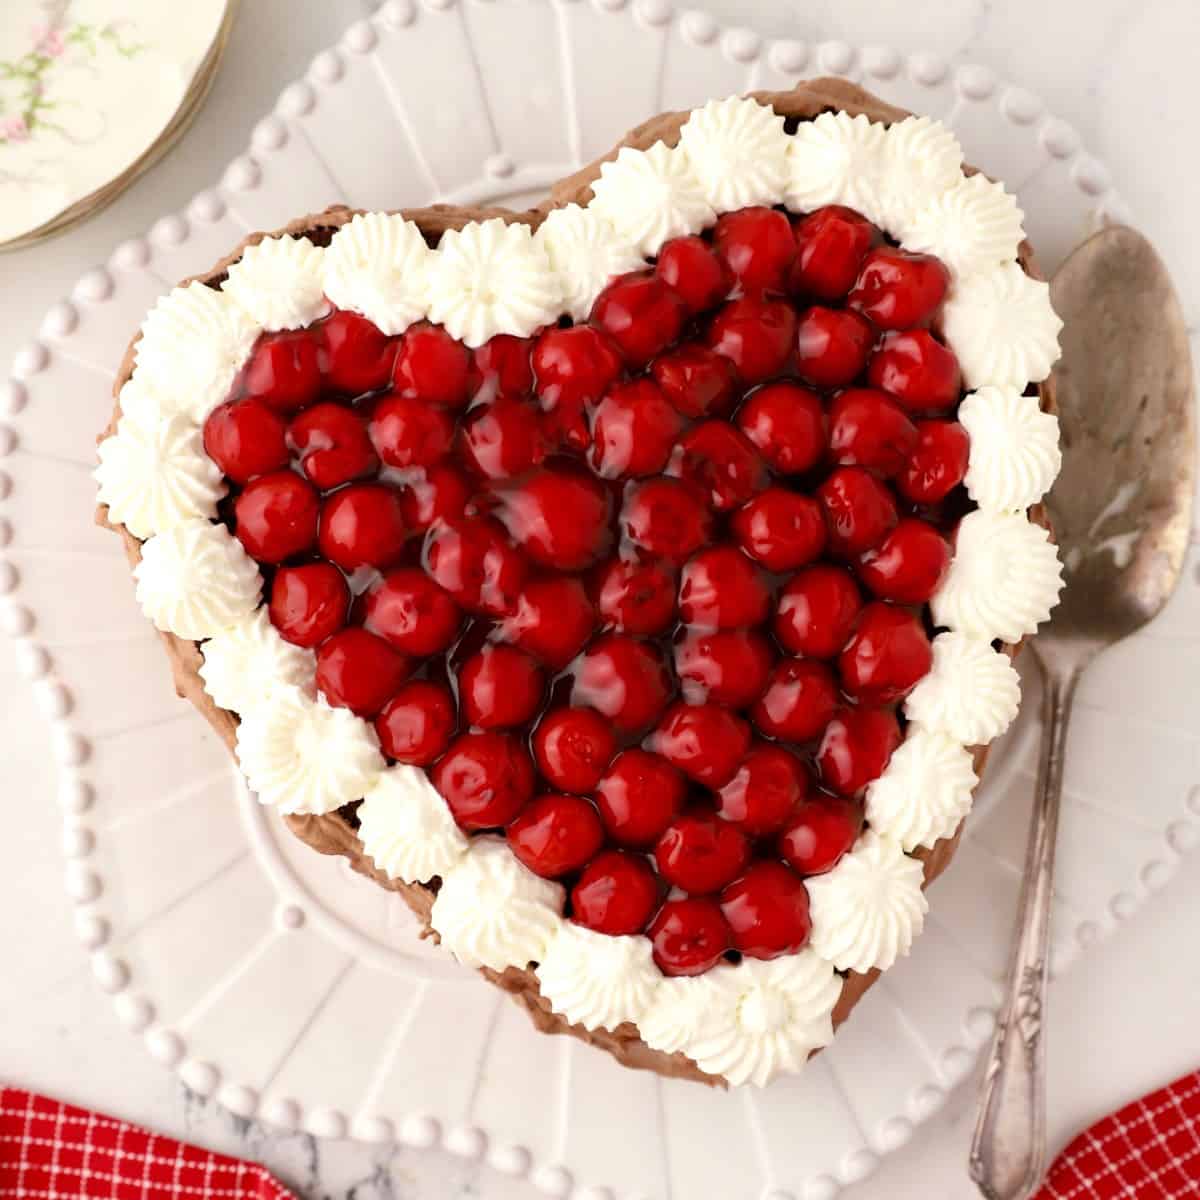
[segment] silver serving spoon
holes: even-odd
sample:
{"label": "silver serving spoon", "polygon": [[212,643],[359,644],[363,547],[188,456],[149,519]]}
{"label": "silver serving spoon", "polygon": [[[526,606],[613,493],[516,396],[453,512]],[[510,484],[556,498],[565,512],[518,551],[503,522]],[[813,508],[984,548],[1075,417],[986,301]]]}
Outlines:
{"label": "silver serving spoon", "polygon": [[1049,626],[1030,644],[1044,673],[1043,732],[1034,811],[1017,926],[1005,996],[987,1066],[970,1159],[970,1175],[990,1200],[1027,1198],[1041,1178],[1045,1148],[1043,1021],[1054,859],[1068,721],[1076,684],[1097,653],[1141,628],[1161,611],[1180,577],[1190,529],[1195,469],[1193,372],[1183,314],[1166,269],[1148,242],[1131,229],[1115,226],[1100,231],[1072,254],[1050,284],[1054,306],[1064,321],[1062,361],[1057,371],[1064,464],[1047,504],[1061,548],[1066,587]]}

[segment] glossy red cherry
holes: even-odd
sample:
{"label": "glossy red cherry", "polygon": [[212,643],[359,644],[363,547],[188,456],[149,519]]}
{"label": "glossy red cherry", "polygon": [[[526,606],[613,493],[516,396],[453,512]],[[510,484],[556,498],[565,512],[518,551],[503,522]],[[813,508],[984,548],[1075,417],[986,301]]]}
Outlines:
{"label": "glossy red cherry", "polygon": [[654,848],[655,861],[661,876],[670,884],[695,896],[718,891],[741,873],[749,860],[750,847],[745,835],[737,828],[712,813],[697,809],[685,812],[674,820],[661,835]]}
{"label": "glossy red cherry", "polygon": [[287,427],[284,418],[260,400],[247,399],[221,404],[209,416],[204,424],[203,441],[205,451],[225,476],[236,483],[245,483],[258,476],[282,469],[288,465],[290,458],[286,440]]}
{"label": "glossy red cherry", "polygon": [[824,549],[827,534],[821,505],[811,497],[780,487],[772,487],[761,493],[735,512],[730,523],[731,531],[744,552],[771,571],[777,573],[796,569],[816,559]]}
{"label": "glossy red cherry", "polygon": [[321,510],[319,530],[319,547],[322,556],[350,573],[362,567],[386,568],[398,560],[403,550],[406,532],[399,495],[395,489],[379,483],[356,483],[336,491],[325,500]]}
{"label": "glossy red cherry", "polygon": [[597,474],[606,479],[631,478],[657,474],[665,465],[683,425],[680,415],[652,380],[642,378],[629,383],[613,387],[597,405],[593,419],[590,461]]}
{"label": "glossy red cherry", "polygon": [[808,659],[784,659],[776,665],[762,694],[752,709],[751,716],[756,727],[766,735],[787,742],[802,743],[814,740],[821,734],[836,711],[839,701],[839,690],[832,670],[824,663]]}
{"label": "glossy red cherry", "polygon": [[961,376],[956,356],[927,330],[918,329],[902,332],[885,334],[867,367],[867,379],[872,386],[889,392],[908,410],[918,412],[942,412],[957,403],[961,388]]}
{"label": "glossy red cherry", "polygon": [[454,419],[448,410],[414,396],[393,392],[381,398],[372,412],[368,427],[370,438],[380,458],[386,465],[397,468],[428,467],[440,461],[449,453],[454,433]]}
{"label": "glossy red cherry", "polygon": [[245,369],[244,390],[246,396],[259,400],[277,412],[291,414],[316,401],[320,393],[321,377],[317,341],[308,330],[267,333],[258,342]]}
{"label": "glossy red cherry", "polygon": [[466,348],[441,327],[422,322],[410,327],[402,336],[395,363],[393,386],[394,393],[402,398],[453,409],[463,408],[469,398],[470,354]]}
{"label": "glossy red cherry", "polygon": [[350,592],[343,575],[335,566],[323,562],[281,568],[276,571],[272,582],[269,605],[269,617],[285,641],[308,648],[314,648],[344,625],[350,605]]}
{"label": "glossy red cherry", "polygon": [[868,704],[887,704],[902,698],[928,673],[932,664],[932,650],[921,621],[911,611],[889,604],[876,601],[865,606],[860,615],[855,631],[839,657],[838,664],[844,690],[855,699]]}
{"label": "glossy red cherry", "polygon": [[796,245],[787,216],[771,207],[753,206],[719,216],[713,231],[713,248],[745,292],[784,291],[796,252]]}
{"label": "glossy red cherry", "polygon": [[793,291],[825,301],[835,301],[844,297],[855,283],[864,257],[879,234],[877,229],[853,210],[840,206],[832,205],[821,208],[795,223],[793,228],[797,254],[791,271],[791,286]]}
{"label": "glossy red cherry", "polygon": [[543,463],[549,449],[542,425],[542,415],[531,400],[501,398],[472,409],[461,426],[463,456],[478,474],[490,479],[502,479],[522,474]]}
{"label": "glossy red cherry", "polygon": [[462,621],[462,613],[454,599],[423,571],[416,567],[400,567],[390,571],[368,589],[363,602],[364,627],[382,638],[402,653],[417,657],[424,657],[443,652],[455,639]]}
{"label": "glossy red cherry", "polygon": [[594,806],[587,800],[575,795],[546,794],[535,798],[507,828],[506,836],[515,856],[534,873],[545,878],[554,878],[579,870],[593,858],[603,843],[603,831]]}
{"label": "glossy red cherry", "polygon": [[676,611],[677,579],[673,571],[660,563],[613,559],[601,572],[596,590],[596,603],[601,619],[619,632],[643,636],[651,636],[665,631],[675,621]]}
{"label": "glossy red cherry", "polygon": [[513,539],[535,563],[558,570],[575,571],[587,567],[600,560],[612,545],[610,496],[598,479],[582,472],[556,467],[547,467],[538,470],[518,483],[497,492],[499,503],[495,513]]}
{"label": "glossy red cherry", "polygon": [[468,832],[507,825],[532,798],[534,787],[534,768],[528,753],[519,737],[506,733],[483,731],[460,734],[431,771],[432,782],[445,800],[458,825]]}
{"label": "glossy red cherry", "polygon": [[833,791],[847,796],[856,794],[881,775],[902,737],[894,714],[890,709],[844,708],[838,711],[828,725],[817,752],[816,762],[823,784]]}
{"label": "glossy red cherry", "polygon": [[738,426],[767,462],[777,471],[784,474],[802,473],[811,469],[822,457],[827,444],[826,419],[820,398],[810,390],[792,383],[781,382],[766,385],[751,393],[736,415]]}
{"label": "glossy red cherry", "polygon": [[686,481],[704,495],[713,508],[723,512],[740,506],[768,485],[769,477],[765,464],[755,447],[742,433],[725,422],[713,420],[697,424],[681,438],[668,466],[668,473]]}
{"label": "glossy red cherry", "polygon": [[731,546],[717,546],[696,554],[682,569],[679,593],[680,616],[687,624],[714,629],[726,629],[757,625],[766,618],[770,602],[770,593],[760,570],[739,550]]}
{"label": "glossy red cherry", "polygon": [[595,797],[605,828],[612,839],[621,845],[643,847],[651,846],[682,809],[687,789],[683,775],[658,755],[634,747],[619,754],[596,786]]}
{"label": "glossy red cherry", "polygon": [[900,604],[919,605],[926,603],[937,590],[944,578],[950,563],[949,546],[938,530],[926,522],[913,518],[904,518],[888,535],[877,549],[864,555],[858,566],[859,577],[877,597]]}
{"label": "glossy red cherry", "polygon": [[763,743],[751,748],[733,777],[718,792],[718,815],[752,837],[768,836],[781,829],[795,807],[806,795],[809,777],[799,759],[781,747]]}
{"label": "glossy red cherry", "polygon": [[553,670],[561,670],[575,657],[591,636],[595,626],[595,612],[581,581],[576,577],[550,575],[527,580],[518,595],[515,610],[502,626],[502,635],[531,654]]}
{"label": "glossy red cherry", "polygon": [[653,945],[654,960],[665,976],[690,976],[702,974],[717,964],[731,945],[731,933],[718,903],[708,897],[687,897],[667,901],[651,923],[648,933]]}
{"label": "glossy red cherry", "polygon": [[572,705],[593,707],[612,722],[619,732],[629,734],[644,729],[656,720],[666,706],[672,690],[672,684],[661,651],[649,644],[621,634],[606,634],[595,640],[575,663],[571,699]]}
{"label": "glossy red cherry", "polygon": [[846,557],[855,557],[875,548],[897,523],[898,513],[892,492],[870,472],[860,467],[839,467],[826,478],[817,490],[817,496],[824,509],[828,531],[828,543],[832,553]]}
{"label": "glossy red cherry", "polygon": [[655,268],[656,273],[680,298],[693,315],[712,307],[727,295],[732,285],[732,279],[728,270],[709,244],[702,237],[691,235],[668,240],[659,250]]}
{"label": "glossy red cherry", "polygon": [[594,710],[586,708],[562,707],[548,712],[539,724],[533,738],[533,749],[540,772],[553,786],[567,792],[586,794],[595,789],[616,751],[616,741],[610,724]]}
{"label": "glossy red cherry", "polygon": [[713,703],[736,709],[747,707],[760,695],[766,686],[774,658],[769,640],[759,631],[739,629],[708,632],[688,631],[674,645],[675,670],[680,682],[681,695],[688,704]]}
{"label": "glossy red cherry", "polygon": [[428,532],[424,548],[425,568],[431,577],[465,609],[497,616],[512,613],[526,574],[526,563],[518,550],[511,545],[498,523],[486,517],[465,517],[436,523]]}
{"label": "glossy red cherry", "polygon": [[396,761],[417,766],[426,766],[436,761],[445,750],[455,730],[457,718],[453,697],[444,685],[417,679],[402,685],[380,711],[375,720],[375,728],[384,754]]}
{"label": "glossy red cherry", "polygon": [[390,381],[399,343],[390,339],[369,320],[355,312],[338,310],[316,327],[319,363],[326,386],[350,397],[385,387]]}
{"label": "glossy red cherry", "polygon": [[531,360],[533,340],[506,334],[497,334],[474,351],[469,370],[469,394],[473,400],[489,401],[498,398],[517,398],[529,395],[533,388],[533,374]]}
{"label": "glossy red cherry", "polygon": [[305,475],[319,490],[327,491],[374,472],[380,465],[362,417],[352,409],[342,404],[326,402],[309,407],[293,419],[287,432],[290,448],[299,455],[299,466]]}
{"label": "glossy red cherry", "polygon": [[586,867],[571,892],[571,908],[574,921],[597,932],[615,936],[639,933],[645,928],[659,905],[661,894],[659,881],[646,859],[640,855],[618,850],[600,852]]}
{"label": "glossy red cherry", "polygon": [[925,420],[917,422],[918,440],[909,460],[896,479],[896,487],[903,496],[914,504],[925,505],[937,504],[962,482],[967,470],[969,455],[969,437],[964,427],[955,421]]}
{"label": "glossy red cherry", "polygon": [[852,388],[842,392],[833,400],[830,411],[830,448],[832,460],[838,464],[864,467],[887,479],[904,469],[917,444],[917,429],[905,411],[884,392],[868,388]]}
{"label": "glossy red cherry", "polygon": [[246,485],[234,504],[235,533],[252,557],[263,563],[280,563],[310,550],[316,544],[320,501],[313,487],[293,471],[280,471],[258,477]]}
{"label": "glossy red cherry", "polygon": [[690,484],[670,478],[657,478],[640,483],[627,491],[620,517],[621,530],[631,543],[649,555],[665,559],[674,564],[681,564],[711,539],[712,518],[700,491]]}
{"label": "glossy red cherry", "polygon": [[839,653],[849,636],[862,605],[861,594],[851,574],[843,568],[827,564],[816,564],[799,572],[789,580],[778,597],[774,631],[781,644],[790,652],[810,658],[828,659]]}
{"label": "glossy red cherry", "polygon": [[576,326],[564,329],[554,328],[543,332],[534,346],[532,362],[540,404],[547,417],[548,428],[567,445],[577,450],[585,449],[590,442],[585,409],[601,397],[623,369],[620,353],[611,339],[592,326]]}
{"label": "glossy red cherry", "polygon": [[779,836],[779,850],[785,860],[801,875],[817,875],[829,871],[855,843],[862,827],[861,809],[851,801],[839,797],[821,796],[805,800],[795,809]]}
{"label": "glossy red cherry", "polygon": [[423,532],[439,520],[452,520],[463,515],[472,493],[471,485],[463,473],[448,463],[444,462],[417,474],[417,478],[409,479],[401,490],[400,496],[403,519],[408,528],[416,532]]}
{"label": "glossy red cherry", "polygon": [[719,788],[734,775],[749,746],[751,733],[746,722],[729,711],[715,704],[693,705],[675,703],[667,712],[657,727],[648,744],[651,749],[698,783],[710,788]]}
{"label": "glossy red cherry", "polygon": [[767,860],[753,863],[742,877],[725,888],[720,897],[721,910],[732,932],[733,947],[748,957],[767,960],[798,952],[808,941],[811,931],[808,894],[803,881],[784,864]]}
{"label": "glossy red cherry", "polygon": [[799,319],[796,332],[796,370],[802,380],[817,387],[829,389],[847,386],[864,371],[876,334],[870,323],[858,313],[846,310],[814,306],[805,311]]}
{"label": "glossy red cherry", "polygon": [[643,367],[660,352],[677,340],[687,314],[684,301],[653,271],[637,271],[615,278],[600,294],[592,306],[590,322],[609,335],[619,348],[626,363],[635,368]]}
{"label": "glossy red cherry", "polygon": [[323,642],[316,652],[316,684],[331,705],[348,708],[358,716],[373,718],[394,694],[411,672],[412,663],[380,639],[360,628],[352,626],[343,629]]}
{"label": "glossy red cherry", "polygon": [[708,330],[706,340],[711,349],[730,360],[742,381],[749,385],[763,382],[783,372],[793,357],[797,326],[796,315],[791,305],[782,300],[753,295],[740,297],[725,304],[714,316]]}
{"label": "glossy red cherry", "polygon": [[950,282],[949,271],[936,257],[909,252],[887,245],[874,248],[866,255],[860,274],[847,300],[848,306],[862,313],[878,328],[887,330],[908,329],[929,321],[944,298]]}
{"label": "glossy red cherry", "polygon": [[689,342],[672,349],[655,360],[650,371],[662,392],[678,412],[691,419],[725,415],[732,406],[736,383],[736,373],[730,360],[698,343]]}

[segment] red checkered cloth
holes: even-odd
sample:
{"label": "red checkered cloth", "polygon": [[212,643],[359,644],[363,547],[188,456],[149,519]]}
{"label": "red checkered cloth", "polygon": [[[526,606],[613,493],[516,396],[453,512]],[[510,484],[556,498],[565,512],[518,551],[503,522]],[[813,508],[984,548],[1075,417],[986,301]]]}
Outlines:
{"label": "red checkered cloth", "polygon": [[20,1089],[0,1087],[0,1197],[27,1200],[169,1200],[294,1200],[291,1194],[261,1166],[214,1153],[161,1136],[135,1126]]}
{"label": "red checkered cloth", "polygon": [[1181,1200],[1200,1196],[1200,1072],[1190,1074],[1106,1117],[1076,1137],[1056,1159],[1034,1200]]}

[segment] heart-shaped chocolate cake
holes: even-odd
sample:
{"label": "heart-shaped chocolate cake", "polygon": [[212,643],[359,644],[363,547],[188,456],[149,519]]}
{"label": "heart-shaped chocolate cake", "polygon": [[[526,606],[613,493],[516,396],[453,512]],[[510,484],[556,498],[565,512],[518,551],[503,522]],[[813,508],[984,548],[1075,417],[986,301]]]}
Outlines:
{"label": "heart-shaped chocolate cake", "polygon": [[823,1046],[875,974],[907,952],[927,910],[922,886],[948,862],[989,742],[1011,722],[1020,699],[1010,654],[1053,608],[1061,572],[1037,505],[1059,470],[1058,435],[1047,385],[1060,325],[1031,263],[1014,197],[967,167],[949,130],[828,79],[653,119],[530,212],[437,208],[389,214],[334,209],[248,240],[208,275],[175,289],[151,311],[127,356],[97,472],[103,516],[126,539],[143,609],[165,636],[179,686],[230,743],[251,788],[308,842],[400,892],[449,952],[517,995],[543,1029],[574,1032],[636,1065],[710,1081],[765,1083]]}

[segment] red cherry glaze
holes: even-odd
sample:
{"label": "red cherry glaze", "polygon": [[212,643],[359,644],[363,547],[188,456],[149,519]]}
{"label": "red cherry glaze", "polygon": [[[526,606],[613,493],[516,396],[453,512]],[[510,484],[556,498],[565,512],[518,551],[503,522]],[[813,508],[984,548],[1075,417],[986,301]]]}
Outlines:
{"label": "red cherry glaze", "polygon": [[711,420],[695,425],[681,438],[668,466],[668,473],[684,480],[699,490],[715,510],[726,511],[744,503],[768,485],[769,477],[762,459],[750,441],[739,431],[722,421]]}
{"label": "red cherry glaze", "polygon": [[606,332],[617,345],[626,363],[635,368],[643,367],[654,357],[677,340],[687,314],[684,302],[660,276],[650,270],[627,273],[612,281],[596,298],[590,316],[591,323]]}
{"label": "red cherry glaze", "polygon": [[652,365],[651,372],[661,391],[678,412],[691,419],[725,415],[732,406],[736,383],[736,373],[730,360],[698,343],[692,342],[677,347],[660,356]]}
{"label": "red cherry glaze", "polygon": [[929,321],[944,299],[950,281],[949,272],[939,260],[929,255],[907,252],[891,246],[878,246],[866,255],[860,274],[847,300],[848,306],[862,313],[879,329],[893,330],[914,328]]}
{"label": "red cherry glaze", "polygon": [[417,766],[428,766],[439,758],[446,748],[455,730],[457,718],[453,697],[445,686],[428,681],[416,680],[402,685],[380,711],[375,720],[375,728],[384,754],[396,761]]}
{"label": "red cherry glaze", "polygon": [[533,388],[533,374],[531,362],[532,340],[505,334],[497,334],[474,351],[469,369],[469,395],[475,400],[490,400],[501,397],[517,398],[529,395]]}
{"label": "red cherry glaze", "polygon": [[737,414],[738,426],[767,462],[778,472],[785,474],[803,473],[814,467],[824,454],[827,445],[826,418],[820,398],[811,390],[792,383],[781,382],[766,385],[751,393]]}
{"label": "red cherry glaze", "polygon": [[741,878],[725,888],[720,897],[721,910],[732,932],[733,947],[746,956],[767,960],[798,952],[808,941],[811,931],[808,894],[802,880],[785,865],[766,860],[753,863]]}
{"label": "red cherry glaze", "polygon": [[752,721],[762,733],[786,742],[805,743],[818,738],[836,711],[839,701],[838,687],[832,671],[826,664],[809,659],[784,659],[775,666],[765,690],[751,712]]}
{"label": "red cherry glaze", "polygon": [[502,398],[472,409],[461,426],[463,456],[478,474],[489,479],[500,479],[520,475],[539,465],[544,461],[549,449],[542,423],[542,415],[531,400]]}
{"label": "red cherry glaze", "polygon": [[581,471],[547,467],[540,469],[512,487],[499,491],[497,515],[514,541],[537,563],[557,570],[574,571],[592,565],[606,553],[612,542],[610,497],[600,482]]}
{"label": "red cherry glaze", "polygon": [[466,348],[441,327],[422,322],[412,326],[402,336],[395,363],[393,386],[395,394],[406,399],[453,409],[463,408],[469,398],[470,355]]}
{"label": "red cherry glaze", "polygon": [[701,237],[692,235],[668,240],[659,251],[655,268],[656,273],[680,298],[691,313],[695,314],[712,307],[727,295],[732,285],[730,273],[713,248]]}
{"label": "red cherry glaze", "polygon": [[380,639],[360,628],[351,626],[343,629],[326,640],[318,649],[316,655],[316,685],[331,705],[348,708],[358,716],[370,718],[379,712],[412,671],[412,663]]}
{"label": "red cherry glaze", "polygon": [[712,521],[701,492],[693,485],[669,478],[657,478],[640,483],[627,490],[620,517],[622,533],[635,546],[652,556],[663,558],[674,564],[681,564],[711,539]]}
{"label": "red cherry glaze", "polygon": [[423,553],[425,568],[430,576],[465,609],[497,616],[514,611],[527,568],[521,555],[506,538],[503,528],[496,521],[483,517],[465,517],[436,523],[427,534]]}
{"label": "red cherry glaze", "polygon": [[234,503],[235,533],[252,557],[263,563],[279,563],[308,551],[316,544],[320,501],[313,487],[294,472],[285,470],[257,477],[245,487]]}
{"label": "red cherry glaze", "polygon": [[849,636],[862,605],[860,591],[852,576],[843,568],[827,564],[816,564],[798,573],[785,585],[778,599],[774,630],[781,644],[790,652],[810,658],[827,659],[839,654]]}
{"label": "red cherry glaze", "polygon": [[554,878],[579,870],[593,858],[603,843],[603,830],[595,809],[589,801],[574,795],[547,794],[535,798],[507,828],[507,840],[517,858],[534,873],[545,878]]}
{"label": "red cherry glaze", "polygon": [[917,329],[904,332],[886,334],[867,365],[867,379],[872,386],[889,392],[908,410],[916,412],[943,412],[956,403],[961,392],[961,374],[954,354],[925,329]]}
{"label": "red cherry glaze", "polygon": [[706,341],[711,349],[730,360],[742,381],[748,385],[763,382],[783,372],[793,357],[797,326],[796,313],[786,301],[755,296],[744,296],[727,303],[715,314],[708,329]]}
{"label": "red cherry glaze", "polygon": [[918,440],[908,462],[896,480],[896,487],[905,498],[918,505],[934,505],[944,499],[965,477],[969,455],[969,437],[964,427],[955,421],[927,420],[917,422]]}
{"label": "red cherry glaze", "polygon": [[876,550],[864,555],[858,566],[858,574],[873,594],[881,599],[907,605],[920,605],[929,601],[944,579],[950,563],[949,546],[938,530],[926,522],[915,518],[904,518],[888,535]]}
{"label": "red cherry glaze", "polygon": [[454,599],[421,569],[414,567],[400,567],[388,572],[366,592],[363,605],[363,625],[401,652],[414,657],[427,657],[446,650],[457,636],[462,620],[462,613]]}
{"label": "red cherry glaze", "polygon": [[624,846],[647,847],[653,844],[682,809],[688,787],[683,775],[658,755],[634,747],[619,754],[596,786],[595,797],[605,829],[614,841]]}
{"label": "red cherry glaze", "polygon": [[245,396],[259,400],[275,411],[285,414],[296,412],[317,400],[321,386],[321,373],[317,342],[309,330],[266,333],[256,345],[245,370],[243,385]]}
{"label": "red cherry glaze", "polygon": [[793,227],[796,251],[790,282],[794,292],[824,301],[837,301],[846,295],[854,284],[867,251],[879,236],[878,230],[853,210],[840,206],[826,206],[797,221]]}
{"label": "red cherry glaze", "polygon": [[398,468],[429,467],[443,459],[449,452],[454,432],[454,418],[448,410],[414,396],[393,392],[376,403],[368,427],[371,441],[383,462],[389,466]]}
{"label": "red cherry glaze", "polygon": [[787,215],[768,207],[753,206],[719,216],[713,231],[713,249],[745,292],[784,291],[796,252],[796,246]]}
{"label": "red cherry glaze", "polygon": [[398,560],[403,550],[406,532],[399,495],[396,490],[384,484],[363,483],[349,485],[326,498],[320,512],[319,539],[320,555],[350,573],[362,567],[386,568]]}
{"label": "red cherry glaze", "polygon": [[694,705],[675,703],[667,712],[649,740],[648,746],[696,782],[711,788],[719,788],[734,775],[749,746],[750,732],[747,723],[727,710],[714,704]]}
{"label": "red cherry glaze", "polygon": [[390,383],[399,343],[389,338],[368,319],[354,312],[338,310],[316,327],[319,362],[325,385],[331,389],[349,396],[355,396],[384,387]]}
{"label": "red cherry glaze", "polygon": [[855,631],[840,656],[838,664],[844,690],[855,699],[868,704],[884,704],[893,702],[906,695],[929,670],[932,664],[932,650],[921,621],[908,610],[877,601],[864,606]]}
{"label": "red cherry glaze", "polygon": [[539,723],[533,738],[534,755],[542,775],[555,787],[567,792],[586,794],[595,789],[616,751],[616,742],[610,724],[593,709],[562,707],[548,712]]}
{"label": "red cherry glaze", "polygon": [[847,386],[864,370],[876,335],[871,323],[856,312],[815,306],[805,311],[799,320],[796,331],[796,370],[802,380],[815,386],[829,389]]}
{"label": "red cherry glaze", "polygon": [[752,837],[763,837],[778,832],[788,819],[794,808],[805,796],[808,786],[808,777],[799,759],[781,747],[763,743],[751,748],[733,778],[718,791],[718,815]]}
{"label": "red cherry glaze", "polygon": [[287,428],[284,418],[260,400],[248,399],[224,403],[214,409],[205,422],[203,433],[204,450],[226,477],[236,483],[245,483],[258,476],[282,469],[288,465],[290,457],[286,439]]}
{"label": "red cherry glaze", "polygon": [[816,559],[824,549],[827,535],[821,506],[813,498],[782,487],[772,487],[761,493],[735,512],[730,523],[731,531],[744,552],[772,572],[782,572],[796,569]]}
{"label": "red cherry glaze", "polygon": [[696,554],[682,569],[679,593],[680,616],[687,624],[712,629],[725,629],[756,625],[766,618],[770,602],[770,594],[760,570],[734,546],[718,546]]}
{"label": "red cherry glaze", "polygon": [[532,363],[540,404],[548,419],[548,429],[568,446],[577,450],[585,449],[591,441],[584,409],[601,397],[622,370],[621,356],[613,340],[592,326],[576,326],[571,328],[546,330],[538,339],[533,350]]}
{"label": "red cherry glaze", "polygon": [[657,474],[665,465],[683,425],[682,419],[654,381],[644,378],[611,388],[596,408],[593,420],[590,460],[596,473],[606,479],[639,477]]}
{"label": "red cherry glaze", "polygon": [[769,639],[755,630],[722,630],[711,632],[688,632],[682,635],[674,646],[675,669],[684,701],[689,704],[713,703],[736,709],[744,708],[754,702],[766,687],[774,658]]}
{"label": "red cherry glaze", "polygon": [[885,478],[893,477],[904,469],[917,444],[917,429],[905,411],[884,392],[868,388],[853,388],[841,392],[833,401],[830,411],[830,448],[832,460],[837,464],[864,467]]}
{"label": "red cherry glaze", "polygon": [[268,616],[284,640],[296,645],[309,648],[315,647],[343,626],[346,620],[350,603],[350,593],[343,574],[329,563],[320,562],[277,569],[272,582]]}
{"label": "red cherry glaze", "polygon": [[405,525],[415,532],[423,532],[439,520],[453,520],[463,515],[471,495],[471,485],[461,471],[446,462],[426,470],[407,482],[400,492],[402,514]]}
{"label": "red cherry glaze", "polygon": [[500,827],[512,821],[532,797],[534,788],[534,768],[528,753],[518,737],[508,733],[482,731],[462,734],[453,742],[431,772],[432,782],[445,799],[457,823],[466,831]]}
{"label": "red cherry glaze", "polygon": [[299,466],[307,478],[321,491],[327,491],[359,478],[372,474],[378,469],[379,462],[362,417],[352,409],[342,404],[327,402],[310,406],[293,419],[288,429],[288,444],[299,457]]}
{"label": "red cherry glaze", "polygon": [[671,680],[660,651],[652,645],[621,634],[606,634],[596,639],[575,663],[570,703],[576,706],[591,706],[612,722],[619,732],[629,734],[645,729],[656,720],[668,703],[671,691]]}
{"label": "red cherry glaze", "polygon": [[677,580],[675,574],[663,564],[654,562],[637,562],[614,559],[601,570],[596,591],[596,602],[601,619],[619,632],[643,636],[652,636],[663,632],[675,622],[676,610]]}
{"label": "red cherry glaze", "polygon": [[717,901],[704,897],[688,897],[667,901],[651,923],[648,933],[653,945],[654,960],[665,976],[690,976],[702,974],[717,964],[731,945],[731,933]]}
{"label": "red cherry glaze", "polygon": [[618,850],[607,850],[600,853],[586,866],[571,892],[572,916],[575,922],[594,931],[615,936],[639,933],[644,929],[659,906],[661,891],[659,882],[646,859],[640,855]]}
{"label": "red cherry glaze", "polygon": [[654,856],[659,873],[668,883],[694,895],[702,895],[718,891],[740,874],[745,868],[750,856],[750,847],[745,835],[739,829],[712,813],[697,809],[683,813],[668,826],[655,845]]}
{"label": "red cherry glaze", "polygon": [[822,781],[826,787],[842,795],[854,795],[880,776],[901,740],[901,733],[894,714],[890,709],[844,708],[837,712],[827,726],[817,753],[816,762]]}
{"label": "red cherry glaze", "polygon": [[565,667],[578,654],[595,629],[595,611],[580,580],[574,577],[550,575],[528,580],[520,590],[514,612],[501,627],[502,635],[556,671]]}
{"label": "red cherry glaze", "polygon": [[837,555],[855,557],[875,548],[897,523],[898,515],[893,493],[879,480],[862,467],[839,467],[829,475],[816,491],[824,510],[829,535],[828,546]]}
{"label": "red cherry glaze", "polygon": [[862,828],[862,813],[857,804],[843,798],[823,795],[805,800],[794,811],[779,836],[779,850],[784,859],[801,875],[817,875],[829,871],[854,844]]}

